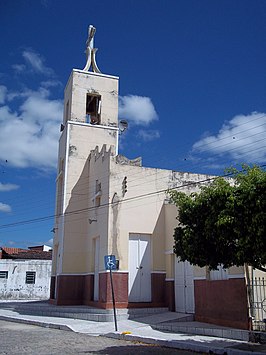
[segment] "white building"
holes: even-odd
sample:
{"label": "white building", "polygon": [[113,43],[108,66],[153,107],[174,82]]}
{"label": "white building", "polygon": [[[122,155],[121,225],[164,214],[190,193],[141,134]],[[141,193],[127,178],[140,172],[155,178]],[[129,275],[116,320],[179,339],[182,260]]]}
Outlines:
{"label": "white building", "polygon": [[[28,299],[35,300],[49,299],[50,293],[50,284],[52,260],[52,255],[51,251],[40,251],[40,246],[37,250],[33,248],[30,250],[26,250],[15,248],[3,248],[0,251],[0,300],[26,300]],[[45,246],[44,250],[50,247]]]}

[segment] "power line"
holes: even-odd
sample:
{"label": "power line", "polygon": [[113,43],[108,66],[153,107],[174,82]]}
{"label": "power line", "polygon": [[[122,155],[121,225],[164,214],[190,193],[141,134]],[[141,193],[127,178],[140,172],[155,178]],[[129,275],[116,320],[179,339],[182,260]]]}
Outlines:
{"label": "power line", "polygon": [[[117,202],[110,202],[103,204],[98,207],[94,206],[67,212],[63,214],[57,215],[51,215],[37,218],[23,221],[16,222],[8,224],[0,225],[0,229],[8,228],[19,225],[23,225],[33,223],[40,222],[48,220],[52,218],[71,215],[73,214],[77,214],[88,211],[105,208],[112,205],[117,203],[121,203],[130,202],[130,201],[148,197],[154,195],[167,192],[172,190],[181,189],[193,185],[193,186],[213,181],[214,180],[219,177],[228,177],[234,175],[232,173],[222,175],[210,177],[205,179],[193,182],[189,182],[182,185],[170,188],[155,191],[123,199]],[[266,164],[259,166],[261,168],[265,168]],[[246,170],[241,170],[244,171]]]}
{"label": "power line", "polygon": [[[253,119],[243,123],[237,126],[242,126],[254,121],[262,118],[266,116],[265,114],[263,114]],[[234,132],[234,135],[238,134],[242,134],[242,133],[259,127],[263,125],[262,123],[262,125],[254,126],[246,130],[241,130],[243,131]],[[203,148],[202,151],[204,151],[204,147],[206,147],[205,151],[210,145],[209,143],[205,143],[198,146],[197,148]],[[233,138],[231,134],[230,136],[223,137],[219,139],[216,139],[215,143],[216,143],[225,139],[232,138]],[[231,144],[231,142],[220,145],[213,147],[216,149],[226,145],[234,144],[233,140]],[[193,163],[193,168],[194,168],[202,164],[202,161],[197,164]],[[258,132],[253,135],[249,135],[249,138],[258,134],[262,134],[264,132]],[[212,154],[212,156],[215,156],[224,153],[222,152],[216,154]],[[226,153],[230,153],[230,149],[227,148]],[[246,137],[236,140],[239,141],[245,139],[246,139]],[[19,206],[19,203],[15,204],[12,205],[15,206]],[[238,147],[236,147],[231,149],[232,150],[238,149]],[[187,158],[186,160],[187,162],[191,159]],[[164,159],[159,161],[159,162],[163,161],[167,161]],[[247,145],[243,145],[240,147],[244,147]],[[183,164],[183,166],[187,166],[187,164]],[[16,200],[17,201],[18,200],[18,196],[17,195]],[[178,168],[180,169],[180,163]],[[247,143],[250,144],[254,144],[252,143]],[[29,202],[29,200],[26,201]],[[21,203],[24,204],[24,202]],[[136,175],[138,174],[137,172]],[[86,187],[86,182],[85,185]]]}

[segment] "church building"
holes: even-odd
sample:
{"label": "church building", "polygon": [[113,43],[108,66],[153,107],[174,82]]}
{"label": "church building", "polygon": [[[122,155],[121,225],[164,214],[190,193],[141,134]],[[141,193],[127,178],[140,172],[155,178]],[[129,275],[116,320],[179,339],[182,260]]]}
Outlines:
{"label": "church building", "polygon": [[[209,175],[178,172],[170,170],[143,167],[141,158],[130,160],[118,153],[119,133],[126,128],[126,121],[118,122],[119,77],[101,73],[96,63],[96,49],[94,45],[95,28],[90,25],[87,43],[87,63],[83,70],[73,69],[65,89],[64,102],[64,114],[59,145],[54,235],[53,258],[50,302],[59,305],[86,305],[106,309],[112,307],[112,299],[109,272],[105,267],[104,256],[114,255],[116,259],[116,270],[112,271],[116,308],[167,307],[173,311],[197,314],[206,320],[217,307],[217,301],[205,293],[208,276],[206,270],[192,266],[187,262],[179,262],[173,252],[173,232],[176,225],[177,208],[169,202],[168,189],[177,187],[181,191],[189,193],[198,190],[199,181],[208,181]],[[226,274],[226,280],[238,280],[238,284],[231,282],[227,289],[229,299],[236,294],[240,297],[245,280],[242,269],[235,268]],[[246,309],[246,299],[236,312]],[[234,318],[234,312],[228,308],[228,317]],[[205,310],[203,306],[206,299],[210,308]],[[242,318],[242,323],[246,322],[246,313]]]}

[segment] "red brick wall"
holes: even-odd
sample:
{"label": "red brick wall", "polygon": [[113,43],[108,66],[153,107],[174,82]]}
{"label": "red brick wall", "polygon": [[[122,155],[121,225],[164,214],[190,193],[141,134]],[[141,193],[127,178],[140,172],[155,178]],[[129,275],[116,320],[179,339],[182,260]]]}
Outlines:
{"label": "red brick wall", "polygon": [[[103,308],[112,308],[112,294],[111,289],[110,274],[109,272],[99,273],[99,302],[93,302],[94,286],[94,275],[61,275],[57,276],[57,281],[55,281],[55,277],[52,277],[51,286],[51,301],[56,304],[61,305],[81,305],[83,304]],[[116,308],[139,307],[160,307],[168,305],[170,310],[174,310],[174,281],[165,283],[165,273],[151,273],[152,302],[148,303],[136,303],[128,304],[128,273],[114,272],[112,273]],[[54,299],[55,282],[57,282],[57,298]]]}
{"label": "red brick wall", "polygon": [[247,294],[245,279],[241,278],[242,279],[216,280],[211,281],[207,280],[195,280],[195,320],[225,326],[242,329],[248,329],[249,325],[248,311]]}
{"label": "red brick wall", "polygon": [[[113,272],[112,275],[114,291],[115,299],[117,307],[127,307],[128,299],[128,273]],[[112,306],[112,296],[111,289],[110,273],[99,273],[99,301],[102,305],[108,308]]]}
{"label": "red brick wall", "polygon": [[82,305],[83,303],[84,282],[85,276],[81,275],[61,275],[57,276],[57,294],[55,302],[59,305]]}
{"label": "red brick wall", "polygon": [[56,278],[55,276],[51,276],[50,287],[50,299],[54,299],[55,297],[55,286]]}
{"label": "red brick wall", "polygon": [[83,302],[84,304],[88,304],[89,302],[93,301],[94,293],[94,275],[87,275],[85,276],[84,277],[84,283],[83,298]]}
{"label": "red brick wall", "polygon": [[164,283],[166,283],[165,291],[165,297],[166,305],[168,306],[169,310],[170,311],[174,312],[175,310],[175,295],[174,280],[168,280]]}
{"label": "red brick wall", "polygon": [[152,302],[155,303],[164,303],[165,301],[165,280],[166,274],[164,273],[152,273],[151,276],[151,288]]}

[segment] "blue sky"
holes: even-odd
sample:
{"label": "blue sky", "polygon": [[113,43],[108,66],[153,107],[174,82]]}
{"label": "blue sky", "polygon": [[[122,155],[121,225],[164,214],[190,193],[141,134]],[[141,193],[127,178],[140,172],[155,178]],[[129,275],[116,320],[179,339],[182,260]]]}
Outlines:
{"label": "blue sky", "polygon": [[58,141],[60,124],[62,119],[63,91],[72,68],[83,69],[86,61],[84,52],[88,25],[93,24],[96,28],[95,45],[98,49],[97,63],[102,73],[120,76],[120,118],[128,119],[129,129],[120,140],[120,153],[130,158],[142,156],[144,166],[212,174],[222,174],[225,167],[247,163],[264,164],[266,159],[265,147],[266,129],[266,2],[262,0],[174,0],[119,0],[115,1],[65,0],[0,0],[0,60],[0,246],[26,247],[51,242],[55,199],[55,183]]}

